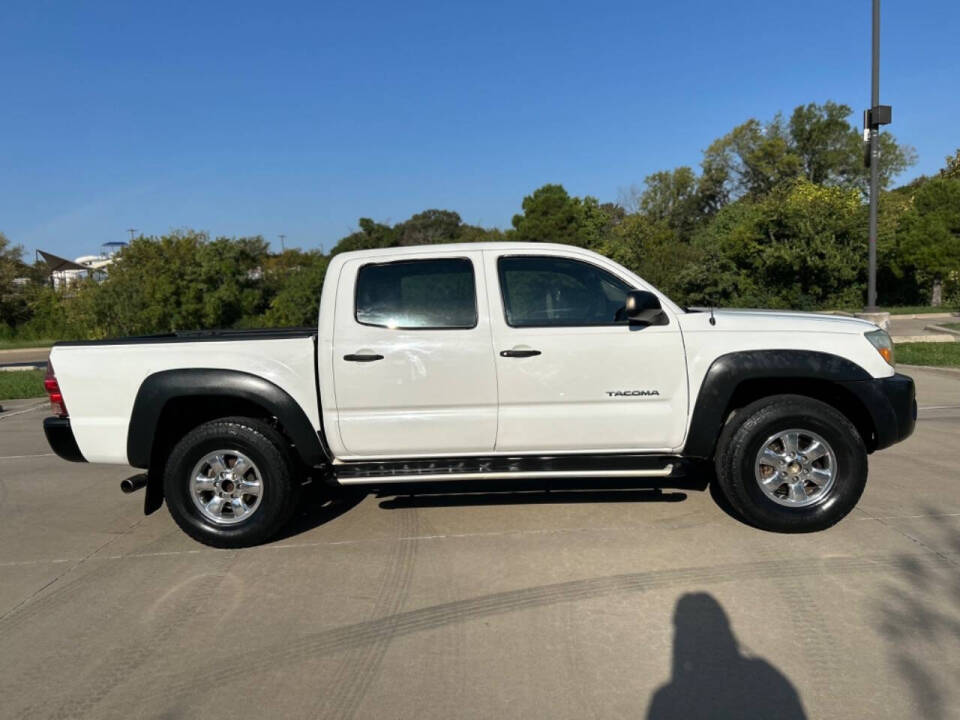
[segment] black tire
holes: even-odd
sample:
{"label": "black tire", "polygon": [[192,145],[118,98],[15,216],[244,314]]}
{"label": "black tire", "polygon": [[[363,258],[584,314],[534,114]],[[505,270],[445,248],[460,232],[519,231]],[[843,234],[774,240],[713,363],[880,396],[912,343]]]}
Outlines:
{"label": "black tire", "polygon": [[[715,463],[718,486],[734,509],[747,522],[761,529],[789,533],[818,531],[834,525],[854,508],[864,490],[867,474],[867,454],[862,438],[853,424],[841,413],[829,405],[808,397],[796,395],[779,395],[759,400],[736,412],[725,426],[718,441]],[[820,436],[832,447],[837,463],[833,486],[814,504],[801,507],[790,507],[779,504],[766,495],[755,476],[757,456],[767,439],[779,432],[797,428],[812,431]]]}
{"label": "black tire", "polygon": [[[167,462],[164,475],[164,493],[170,513],[182,530],[201,543],[218,548],[237,548],[260,544],[270,539],[287,523],[296,507],[299,484],[290,445],[279,432],[265,422],[249,418],[234,417],[210,421],[192,430],[174,446]],[[192,470],[206,454],[226,448],[234,449],[247,455],[259,471],[262,493],[259,504],[247,519],[228,525],[219,525],[203,515],[192,498],[190,485]]]}

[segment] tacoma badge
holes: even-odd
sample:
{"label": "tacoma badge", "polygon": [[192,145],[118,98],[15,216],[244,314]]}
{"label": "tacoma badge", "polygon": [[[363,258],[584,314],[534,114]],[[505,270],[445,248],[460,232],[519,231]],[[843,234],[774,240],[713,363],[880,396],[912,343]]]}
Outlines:
{"label": "tacoma badge", "polygon": [[656,390],[619,390],[615,391],[606,391],[606,394],[610,397],[643,396],[659,396],[659,392]]}

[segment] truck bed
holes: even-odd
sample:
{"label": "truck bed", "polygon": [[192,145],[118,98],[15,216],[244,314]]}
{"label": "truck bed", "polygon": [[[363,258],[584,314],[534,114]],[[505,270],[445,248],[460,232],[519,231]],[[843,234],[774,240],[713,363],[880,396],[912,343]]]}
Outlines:
{"label": "truck bed", "polygon": [[185,332],[95,341],[65,342],[54,344],[50,356],[69,411],[74,435],[83,457],[90,462],[127,463],[128,428],[135,399],[142,383],[148,376],[161,371],[189,368],[219,369],[244,372],[269,380],[290,395],[301,407],[316,431],[321,427],[316,378],[316,330],[311,328],[286,328],[265,330],[224,330]]}

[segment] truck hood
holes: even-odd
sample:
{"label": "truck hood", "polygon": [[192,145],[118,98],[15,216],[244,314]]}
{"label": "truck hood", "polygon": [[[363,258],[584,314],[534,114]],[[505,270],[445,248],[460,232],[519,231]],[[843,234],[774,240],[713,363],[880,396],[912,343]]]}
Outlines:
{"label": "truck hood", "polygon": [[[794,311],[751,309],[713,309],[713,315],[716,321],[715,330],[723,331],[780,332],[784,331],[859,334],[878,329],[868,321],[846,316]],[[681,325],[693,325],[700,326],[710,315],[710,308],[696,308],[696,312],[687,314],[681,317]]]}

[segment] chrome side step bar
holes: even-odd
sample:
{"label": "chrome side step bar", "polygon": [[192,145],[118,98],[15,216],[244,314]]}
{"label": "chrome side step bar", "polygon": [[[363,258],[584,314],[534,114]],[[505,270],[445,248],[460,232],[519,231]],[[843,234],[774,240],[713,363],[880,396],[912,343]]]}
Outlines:
{"label": "chrome side step bar", "polygon": [[408,474],[372,475],[352,477],[336,477],[341,485],[355,485],[389,483],[443,482],[479,480],[508,480],[592,478],[657,477],[669,477],[673,471],[673,464],[661,468],[653,469],[587,470],[567,470],[475,472],[447,472],[431,474],[426,473]]}

